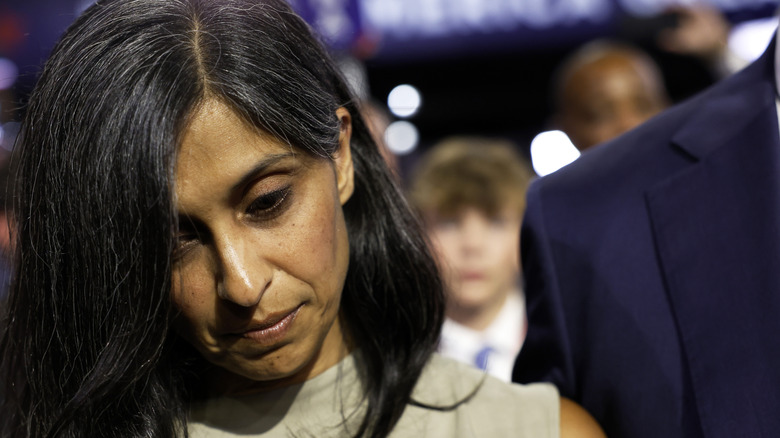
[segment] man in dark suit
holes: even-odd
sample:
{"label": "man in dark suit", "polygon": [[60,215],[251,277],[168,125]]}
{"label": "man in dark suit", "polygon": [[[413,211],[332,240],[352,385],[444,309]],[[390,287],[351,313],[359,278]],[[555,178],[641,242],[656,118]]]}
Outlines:
{"label": "man in dark suit", "polygon": [[532,184],[521,238],[529,325],[528,335],[512,376],[516,382],[549,381],[557,384],[562,394],[580,403],[594,415],[610,437],[655,438],[780,437],[780,138],[778,126],[775,42],[757,62],[700,95],[665,112],[636,129],[583,155],[577,162]]}

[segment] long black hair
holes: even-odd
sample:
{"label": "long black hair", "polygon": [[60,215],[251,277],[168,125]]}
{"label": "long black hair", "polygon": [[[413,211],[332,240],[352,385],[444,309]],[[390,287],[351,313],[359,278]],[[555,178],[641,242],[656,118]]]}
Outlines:
{"label": "long black hair", "polygon": [[175,347],[180,341],[170,328],[175,312],[171,302],[171,260],[177,224],[173,203],[175,154],[190,115],[205,98],[218,98],[249,122],[309,154],[330,158],[338,146],[339,124],[335,109],[345,106],[352,115],[355,191],[344,207],[350,242],[350,263],[340,306],[350,337],[359,350],[357,366],[365,388],[368,408],[357,436],[387,436],[408,404],[413,388],[438,339],[443,315],[442,287],[418,223],[409,210],[368,131],[355,102],[329,56],[306,25],[282,0],[118,0],[97,2],[74,22],[54,49],[31,96],[15,158],[19,170],[15,206],[15,274],[4,316],[0,353],[3,393],[0,427],[4,436],[22,437],[87,436],[175,436],[186,434],[186,372]]}

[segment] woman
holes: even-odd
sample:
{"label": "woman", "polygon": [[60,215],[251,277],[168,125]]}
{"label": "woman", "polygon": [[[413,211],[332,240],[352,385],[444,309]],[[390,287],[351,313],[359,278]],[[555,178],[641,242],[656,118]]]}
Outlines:
{"label": "woman", "polygon": [[[524,414],[554,434],[559,416],[557,396],[551,386],[511,387],[487,380],[482,384],[467,371],[432,356],[443,313],[441,286],[421,233],[396,188],[342,79],[305,24],[280,0],[131,0],[98,2],[71,26],[55,49],[30,100],[18,153],[17,266],[0,353],[6,394],[2,415],[5,436],[264,436],[408,436],[435,432],[426,423],[455,427],[480,415],[471,406],[485,410],[492,394],[529,406]],[[437,391],[436,377],[462,378],[464,387]],[[566,407],[559,413],[564,426],[581,417],[582,411]]]}

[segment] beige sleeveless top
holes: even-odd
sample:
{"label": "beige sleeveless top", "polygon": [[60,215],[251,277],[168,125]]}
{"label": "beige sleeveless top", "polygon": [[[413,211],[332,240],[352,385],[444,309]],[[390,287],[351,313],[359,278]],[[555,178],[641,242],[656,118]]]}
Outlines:
{"label": "beige sleeveless top", "polygon": [[[464,398],[479,386],[473,397],[453,410],[442,411],[409,405],[389,437],[432,437],[453,438],[480,437],[559,438],[559,397],[555,388],[548,384],[519,385],[505,383],[467,365],[434,355],[424,370],[413,393],[413,399],[426,405],[449,406]],[[361,387],[358,379],[353,356],[349,356],[322,374],[299,385],[294,385],[266,393],[244,396],[215,398],[192,406],[188,429],[192,438],[230,437],[349,437],[353,434],[362,419],[361,400]]]}

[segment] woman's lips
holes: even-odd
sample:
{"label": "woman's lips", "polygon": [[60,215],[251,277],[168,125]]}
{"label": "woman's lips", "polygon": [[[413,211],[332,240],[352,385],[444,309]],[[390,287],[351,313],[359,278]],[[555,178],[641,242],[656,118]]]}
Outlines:
{"label": "woman's lips", "polygon": [[479,272],[475,272],[471,271],[473,272],[463,272],[461,275],[461,280],[464,281],[479,281],[484,279],[485,277],[484,273]]}
{"label": "woman's lips", "polygon": [[302,306],[302,304],[289,312],[269,317],[262,321],[254,322],[246,329],[233,334],[263,344],[269,344],[277,342],[284,338],[289,329],[296,317]]}

